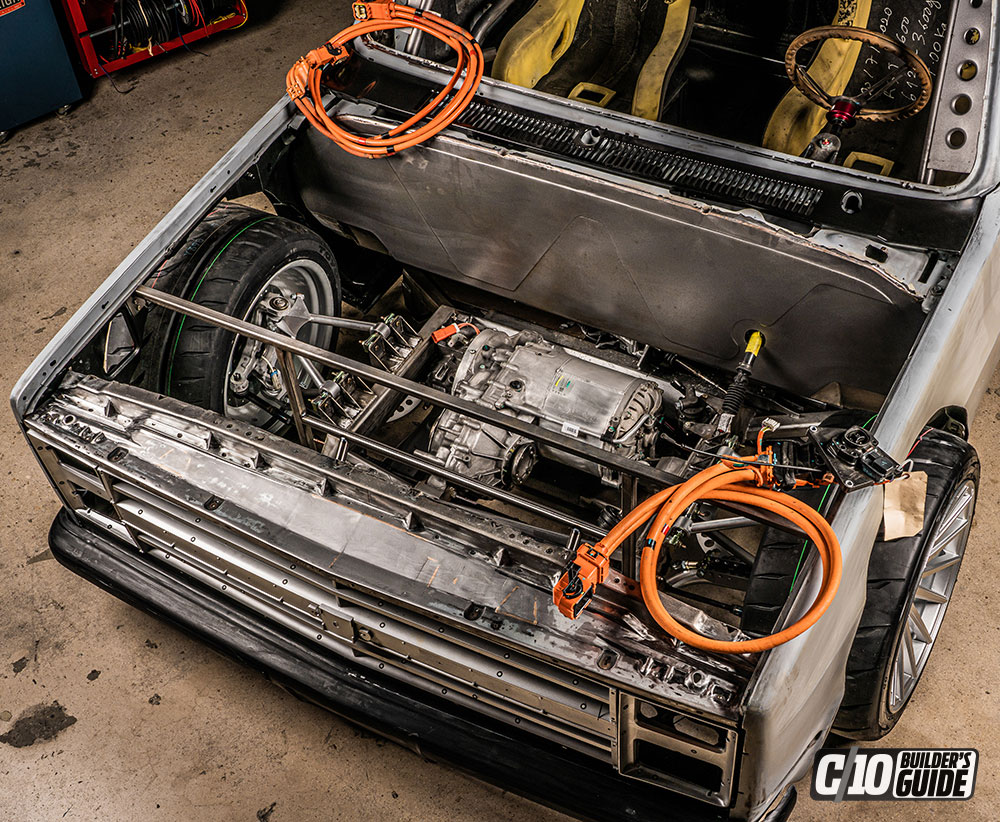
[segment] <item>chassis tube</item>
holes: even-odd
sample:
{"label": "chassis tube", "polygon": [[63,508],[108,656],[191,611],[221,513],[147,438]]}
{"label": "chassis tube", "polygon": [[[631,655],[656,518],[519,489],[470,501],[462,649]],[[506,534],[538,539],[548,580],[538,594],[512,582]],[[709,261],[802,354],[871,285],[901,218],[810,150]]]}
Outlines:
{"label": "chassis tube", "polygon": [[571,437],[550,431],[487,407],[426,386],[422,384],[244,321],[231,316],[143,285],[134,290],[137,296],[169,309],[216,325],[227,330],[351,374],[372,383],[383,385],[437,405],[517,433],[531,439],[624,473],[650,481],[659,486],[675,484],[678,478],[641,462],[624,458]]}

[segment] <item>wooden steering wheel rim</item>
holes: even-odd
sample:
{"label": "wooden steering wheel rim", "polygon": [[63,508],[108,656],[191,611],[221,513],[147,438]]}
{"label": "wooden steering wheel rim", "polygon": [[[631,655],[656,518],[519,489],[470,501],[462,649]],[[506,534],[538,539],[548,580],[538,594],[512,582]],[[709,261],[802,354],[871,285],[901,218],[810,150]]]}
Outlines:
{"label": "wooden steering wheel rim", "polygon": [[785,70],[791,83],[809,100],[822,108],[829,109],[833,104],[834,98],[815,83],[804,68],[797,63],[797,55],[801,48],[812,43],[821,42],[831,39],[839,39],[866,43],[891,54],[901,60],[916,74],[921,86],[921,91],[917,99],[904,105],[892,108],[864,108],[856,115],[857,119],[886,122],[900,120],[914,116],[929,103],[933,87],[933,80],[925,61],[911,50],[881,32],[851,26],[829,25],[810,29],[797,36],[790,44],[785,54]]}

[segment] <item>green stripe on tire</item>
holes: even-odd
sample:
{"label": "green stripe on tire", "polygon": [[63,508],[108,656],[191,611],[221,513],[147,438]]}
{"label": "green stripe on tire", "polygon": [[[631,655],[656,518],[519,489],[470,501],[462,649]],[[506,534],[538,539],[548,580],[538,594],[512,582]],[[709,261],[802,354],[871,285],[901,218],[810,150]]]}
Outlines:
{"label": "green stripe on tire", "polygon": [[[202,274],[189,298],[193,301],[205,278],[219,258],[237,238],[249,229],[267,220],[272,219],[271,214],[249,223],[234,234],[217,253]],[[168,397],[171,393],[171,382],[174,359],[186,316],[182,314],[171,349],[170,357],[168,362],[165,392]]]}

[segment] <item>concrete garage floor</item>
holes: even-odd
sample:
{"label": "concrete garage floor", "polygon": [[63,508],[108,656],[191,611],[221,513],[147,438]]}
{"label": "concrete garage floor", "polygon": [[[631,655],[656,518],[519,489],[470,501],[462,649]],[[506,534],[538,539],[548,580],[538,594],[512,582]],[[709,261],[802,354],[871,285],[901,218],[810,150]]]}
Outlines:
{"label": "concrete garage floor", "polygon": [[[0,736],[36,706],[49,706],[48,730],[0,745],[0,819],[171,820],[428,820],[481,822],[559,819],[564,817],[385,743],[314,707],[301,703],[259,677],[111,597],[63,569],[46,552],[46,531],[58,505],[7,411],[0,414]],[[274,21],[199,46],[208,56],[181,54],[115,78],[125,95],[99,82],[91,99],[63,118],[50,117],[17,133],[0,151],[0,383],[3,396],[49,338],[172,205],[283,92],[284,73],[294,59],[338,30],[348,20],[347,2],[288,0]],[[1000,560],[993,535],[1000,527],[1000,381],[996,375],[974,426],[973,439],[983,459],[984,477],[978,515],[958,590],[931,665],[902,722],[883,744],[908,747],[973,746],[982,756],[976,796],[970,803],[820,804],[808,799],[808,781],[801,785],[797,820],[840,820],[858,816],[880,820],[953,819],[994,821],[1000,814],[1000,683],[996,682],[1000,655]]]}

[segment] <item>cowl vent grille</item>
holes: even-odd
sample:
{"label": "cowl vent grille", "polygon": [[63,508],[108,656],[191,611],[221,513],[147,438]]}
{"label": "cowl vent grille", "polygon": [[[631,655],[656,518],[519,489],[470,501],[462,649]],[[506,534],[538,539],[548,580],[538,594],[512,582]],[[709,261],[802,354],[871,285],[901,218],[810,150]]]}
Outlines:
{"label": "cowl vent grille", "polygon": [[802,217],[809,216],[823,193],[819,189],[722,165],[564,121],[555,120],[477,100],[472,103],[459,120],[460,126],[510,142],[576,159],[591,166],[666,185],[678,193],[705,196],[727,201],[781,211]]}

